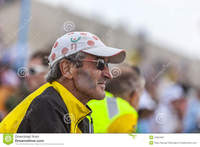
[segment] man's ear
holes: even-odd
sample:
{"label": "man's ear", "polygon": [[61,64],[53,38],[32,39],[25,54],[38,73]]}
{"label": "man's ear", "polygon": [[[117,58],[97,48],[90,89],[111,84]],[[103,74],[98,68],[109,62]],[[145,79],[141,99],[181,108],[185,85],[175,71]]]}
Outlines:
{"label": "man's ear", "polygon": [[64,59],[60,62],[59,66],[62,76],[67,78],[68,79],[72,79],[71,67],[72,67],[70,62],[68,60]]}

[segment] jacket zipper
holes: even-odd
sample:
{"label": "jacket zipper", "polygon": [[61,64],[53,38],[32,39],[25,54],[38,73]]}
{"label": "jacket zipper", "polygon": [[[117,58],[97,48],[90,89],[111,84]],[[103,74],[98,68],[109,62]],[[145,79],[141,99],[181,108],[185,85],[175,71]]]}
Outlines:
{"label": "jacket zipper", "polygon": [[94,133],[93,126],[93,120],[90,113],[89,115],[91,122],[89,124],[89,133]]}
{"label": "jacket zipper", "polygon": [[[91,125],[89,122],[89,133],[93,133],[93,122],[90,112],[89,114],[91,121]],[[81,121],[85,118],[88,114],[85,116],[81,117],[75,125],[75,126],[74,130],[75,128],[74,132],[76,133],[76,127],[78,127],[78,125],[80,122]]]}

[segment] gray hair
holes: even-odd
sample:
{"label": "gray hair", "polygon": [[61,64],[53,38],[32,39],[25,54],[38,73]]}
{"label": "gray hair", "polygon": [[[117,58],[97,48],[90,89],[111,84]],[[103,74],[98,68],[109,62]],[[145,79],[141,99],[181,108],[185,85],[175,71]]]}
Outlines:
{"label": "gray hair", "polygon": [[52,67],[50,67],[50,69],[46,77],[46,81],[52,83],[52,82],[57,80],[62,76],[59,65],[61,60],[63,59],[67,59],[68,60],[76,66],[77,68],[82,67],[82,64],[81,59],[84,59],[86,55],[84,54],[86,53],[80,52],[73,54],[67,57],[65,57],[61,59],[55,63],[54,63]]}

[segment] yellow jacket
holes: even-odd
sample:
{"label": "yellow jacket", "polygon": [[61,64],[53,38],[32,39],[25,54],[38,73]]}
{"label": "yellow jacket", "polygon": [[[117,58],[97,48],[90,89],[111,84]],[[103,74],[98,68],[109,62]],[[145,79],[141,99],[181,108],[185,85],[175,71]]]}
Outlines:
{"label": "yellow jacket", "polygon": [[110,93],[106,92],[106,96],[105,99],[101,100],[92,100],[88,102],[89,107],[92,109],[92,113],[91,115],[93,119],[94,133],[131,133],[136,132],[136,130],[138,115],[137,111],[125,100],[121,98],[114,98],[114,96]]}
{"label": "yellow jacket", "polygon": [[0,124],[0,133],[15,133],[19,132],[26,133],[75,133],[88,132],[86,133],[92,132],[92,127],[89,120],[85,117],[91,113],[90,108],[84,105],[76,98],[64,87],[59,83],[55,81],[51,84],[47,83],[42,86],[27,97],[12,111],[6,116]]}

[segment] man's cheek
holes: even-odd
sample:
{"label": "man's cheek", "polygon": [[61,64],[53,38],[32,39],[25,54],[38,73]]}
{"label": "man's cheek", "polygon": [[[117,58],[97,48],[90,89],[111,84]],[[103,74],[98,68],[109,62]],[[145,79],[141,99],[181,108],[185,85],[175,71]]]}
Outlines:
{"label": "man's cheek", "polygon": [[87,87],[91,89],[95,89],[96,87],[96,81],[97,83],[96,79],[93,79],[92,77],[92,73],[89,73],[85,71],[81,70],[78,72],[78,80],[79,82],[77,83],[84,85],[82,86]]}

